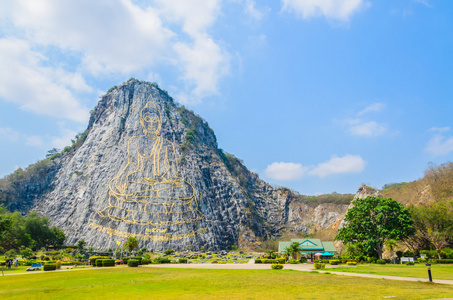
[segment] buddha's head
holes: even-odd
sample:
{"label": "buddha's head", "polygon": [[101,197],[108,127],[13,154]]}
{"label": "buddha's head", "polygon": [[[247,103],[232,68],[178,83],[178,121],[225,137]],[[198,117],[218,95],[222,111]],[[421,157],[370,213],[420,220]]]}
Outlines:
{"label": "buddha's head", "polygon": [[146,106],[141,110],[140,117],[140,123],[142,127],[143,131],[143,132],[146,136],[149,132],[149,134],[160,135],[161,126],[162,122],[160,114],[154,102],[147,102]]}

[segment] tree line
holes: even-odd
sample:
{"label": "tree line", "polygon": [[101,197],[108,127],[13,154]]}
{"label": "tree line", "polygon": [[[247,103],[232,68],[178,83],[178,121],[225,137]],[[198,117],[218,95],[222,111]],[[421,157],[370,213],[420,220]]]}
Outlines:
{"label": "tree line", "polygon": [[423,205],[405,207],[400,203],[390,198],[368,197],[354,200],[354,206],[349,209],[344,219],[345,225],[339,229],[335,239],[342,241],[349,247],[364,255],[381,259],[384,247],[393,248],[396,241],[401,241],[416,254],[421,250],[433,248],[437,250],[438,256],[441,260],[441,250],[453,243],[453,201],[441,201]]}
{"label": "tree line", "polygon": [[9,250],[20,250],[26,248],[28,248],[36,250],[50,245],[55,246],[62,246],[65,240],[65,233],[60,229],[54,226],[50,226],[50,222],[47,217],[43,217],[34,212],[30,212],[27,216],[23,216],[18,212],[10,213],[4,206],[0,205],[0,252],[5,252]]}

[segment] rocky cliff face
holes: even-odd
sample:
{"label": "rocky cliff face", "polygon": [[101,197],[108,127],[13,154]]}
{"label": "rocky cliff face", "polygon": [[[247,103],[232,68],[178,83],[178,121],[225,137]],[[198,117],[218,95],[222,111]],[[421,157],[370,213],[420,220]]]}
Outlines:
{"label": "rocky cliff face", "polygon": [[237,158],[218,149],[215,135],[206,122],[192,112],[176,104],[168,94],[153,84],[131,80],[104,95],[92,113],[89,125],[82,141],[55,161],[55,165],[45,178],[46,188],[32,200],[34,209],[50,218],[51,222],[65,231],[68,245],[84,239],[87,245],[104,249],[115,246],[117,241],[133,236],[139,239],[141,247],[145,246],[150,249],[180,249],[191,246],[195,248],[228,249],[232,244],[259,246],[260,240],[279,237],[286,231],[309,233],[314,227],[320,230],[337,228],[347,209],[347,205],[326,204],[310,205],[297,201],[292,193],[284,189],[275,189],[250,172]]}

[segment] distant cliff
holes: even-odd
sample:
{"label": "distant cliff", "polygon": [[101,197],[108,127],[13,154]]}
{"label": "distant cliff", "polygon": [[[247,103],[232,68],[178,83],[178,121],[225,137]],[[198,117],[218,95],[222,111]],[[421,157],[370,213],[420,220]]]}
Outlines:
{"label": "distant cliff", "polygon": [[83,238],[89,246],[104,249],[115,246],[117,241],[135,235],[142,245],[150,249],[180,249],[191,246],[196,248],[227,249],[234,245],[258,248],[262,241],[281,237],[290,234],[307,234],[325,231],[334,232],[339,225],[351,200],[329,201],[317,202],[284,188],[274,188],[246,168],[238,158],[219,149],[214,132],[203,119],[184,107],[176,104],[166,91],[160,89],[157,85],[132,79],[105,94],[92,112],[87,130],[78,136],[73,145],[41,162],[40,172],[27,174],[14,173],[0,181],[0,200],[11,210],[19,210],[24,214],[31,208],[49,217],[52,223],[65,231],[68,243],[73,244]]}

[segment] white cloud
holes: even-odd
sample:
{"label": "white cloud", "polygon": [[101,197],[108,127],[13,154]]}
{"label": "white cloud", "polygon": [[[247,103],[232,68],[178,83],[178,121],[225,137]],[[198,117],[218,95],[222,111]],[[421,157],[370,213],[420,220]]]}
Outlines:
{"label": "white cloud", "polygon": [[4,143],[6,142],[9,143],[19,143],[21,142],[28,146],[40,147],[44,145],[44,141],[42,137],[36,136],[30,136],[16,131],[8,127],[4,128],[0,128],[0,141]]}
{"label": "white cloud", "polygon": [[426,0],[413,0],[414,2],[419,3],[427,7],[432,7],[432,5]]}
{"label": "white cloud", "polygon": [[322,178],[331,175],[339,174],[358,173],[363,171],[366,163],[360,155],[350,155],[348,154],[340,158],[334,154],[329,161],[321,163],[313,167],[306,167],[299,163],[295,163],[275,162],[267,166],[264,172],[266,176],[272,179],[282,181],[289,181],[299,179],[307,175],[317,176]]}
{"label": "white cloud", "polygon": [[251,0],[244,0],[245,12],[254,19],[257,20],[261,20],[269,11],[269,9],[260,10],[255,7],[255,1]]}
{"label": "white cloud", "polygon": [[365,167],[366,162],[362,158],[360,155],[346,155],[342,157],[338,157],[334,155],[329,161],[319,164],[315,167],[309,171],[309,174],[321,177],[325,177],[331,175],[337,174],[354,173],[359,173],[363,171]]}
{"label": "white cloud", "polygon": [[438,132],[446,132],[450,131],[451,128],[448,126],[446,127],[433,127],[429,129],[429,131]]}
{"label": "white cloud", "polygon": [[333,122],[342,125],[346,129],[348,133],[355,136],[370,137],[376,137],[381,136],[389,132],[388,125],[384,123],[372,120],[368,117],[363,117],[363,115],[368,114],[372,112],[382,112],[385,107],[385,103],[373,103],[355,114],[359,117],[340,120],[333,120]]}
{"label": "white cloud", "polygon": [[379,112],[381,111],[385,108],[385,104],[383,103],[375,103],[370,105],[361,111],[356,114],[359,116],[361,116],[367,113],[372,112]]}
{"label": "white cloud", "polygon": [[18,104],[21,108],[37,113],[56,117],[65,118],[80,122],[86,122],[89,116],[88,109],[80,105],[79,101],[71,90],[74,89],[85,91],[90,89],[78,73],[72,74],[58,68],[44,67],[40,64],[43,58],[41,54],[30,49],[30,45],[26,41],[15,39],[0,39],[0,64],[2,67],[2,72],[0,72],[0,96],[6,100]]}
{"label": "white cloud", "polygon": [[[124,75],[155,73],[157,67],[173,67],[182,75],[178,78],[184,84],[176,90],[186,99],[199,99],[217,93],[220,79],[229,73],[229,53],[207,33],[220,13],[221,1],[185,0],[166,1],[158,0],[139,6],[130,0],[90,1],[24,0],[22,1],[2,1],[0,8],[0,16],[4,19],[0,23],[1,29],[7,30],[28,48],[27,59],[21,59],[16,53],[0,53],[2,58],[14,64],[15,69],[20,69],[26,77],[19,77],[11,84],[3,84],[4,92],[0,96],[12,102],[23,96],[13,86],[21,85],[31,101],[21,106],[39,113],[55,115],[56,108],[52,99],[58,95],[62,98],[65,105],[73,103],[72,110],[75,116],[70,116],[66,113],[58,113],[62,117],[80,121],[87,118],[86,112],[80,113],[80,101],[73,92],[93,92],[91,87],[86,84],[84,77],[89,76]],[[48,49],[56,49],[62,56],[69,55],[77,60],[74,72],[65,71],[60,67],[42,67],[47,64],[59,64],[49,59]],[[52,95],[50,103],[42,103]],[[41,99],[35,100],[41,94]]]}
{"label": "white cloud", "polygon": [[192,92],[194,99],[217,93],[219,79],[229,73],[228,64],[229,59],[227,55],[223,53],[219,46],[210,38],[204,36],[202,37],[197,37],[193,46],[189,46],[183,43],[176,44],[174,48],[180,59],[180,64],[183,69],[183,74],[181,77],[187,84],[195,86]]}
{"label": "white cloud", "polygon": [[[4,128],[0,128],[0,141],[7,142],[16,142],[21,139],[18,133],[12,129],[8,127]],[[3,142],[2,144],[4,144]]]}
{"label": "white cloud", "polygon": [[72,144],[71,140],[75,138],[78,133],[77,132],[67,128],[66,127],[64,122],[58,122],[57,125],[60,131],[58,136],[49,136],[51,135],[42,136],[30,135],[23,133],[17,131],[8,127],[4,128],[0,128],[0,142],[5,143],[19,143],[28,146],[36,147],[41,148],[58,148],[63,149],[63,148]]}
{"label": "white cloud", "polygon": [[368,137],[375,137],[383,135],[387,132],[387,128],[386,125],[372,121],[354,120],[350,120],[347,122],[349,125],[349,131],[352,135]]}
{"label": "white cloud", "polygon": [[172,35],[170,31],[162,27],[160,20],[155,11],[151,9],[143,10],[126,0],[107,1],[59,1],[49,0],[35,1],[17,1],[11,13],[11,19],[16,27],[25,30],[27,39],[39,45],[52,45],[61,49],[79,52],[82,54],[83,67],[93,73],[106,72],[130,72],[140,69],[143,65],[147,65],[160,58],[158,54]]}
{"label": "white cloud", "polygon": [[307,167],[302,166],[301,164],[297,163],[274,162],[270,165],[268,165],[264,172],[265,172],[266,176],[272,179],[282,181],[289,181],[298,179],[302,178],[307,170]]}
{"label": "white cloud", "polygon": [[30,136],[26,138],[26,145],[30,146],[41,147],[44,145],[44,141],[42,137],[38,136]]}
{"label": "white cloud", "polygon": [[328,19],[333,19],[343,21],[348,21],[353,14],[371,5],[367,0],[282,0],[283,4],[282,11],[286,11],[293,12],[304,19],[308,19],[312,17],[324,16]]}
{"label": "white cloud", "polygon": [[436,134],[436,135],[432,137],[428,143],[427,148],[426,146],[425,151],[433,155],[439,156],[444,155],[446,155],[452,152],[453,152],[453,137],[446,137],[442,135],[438,134]]}

